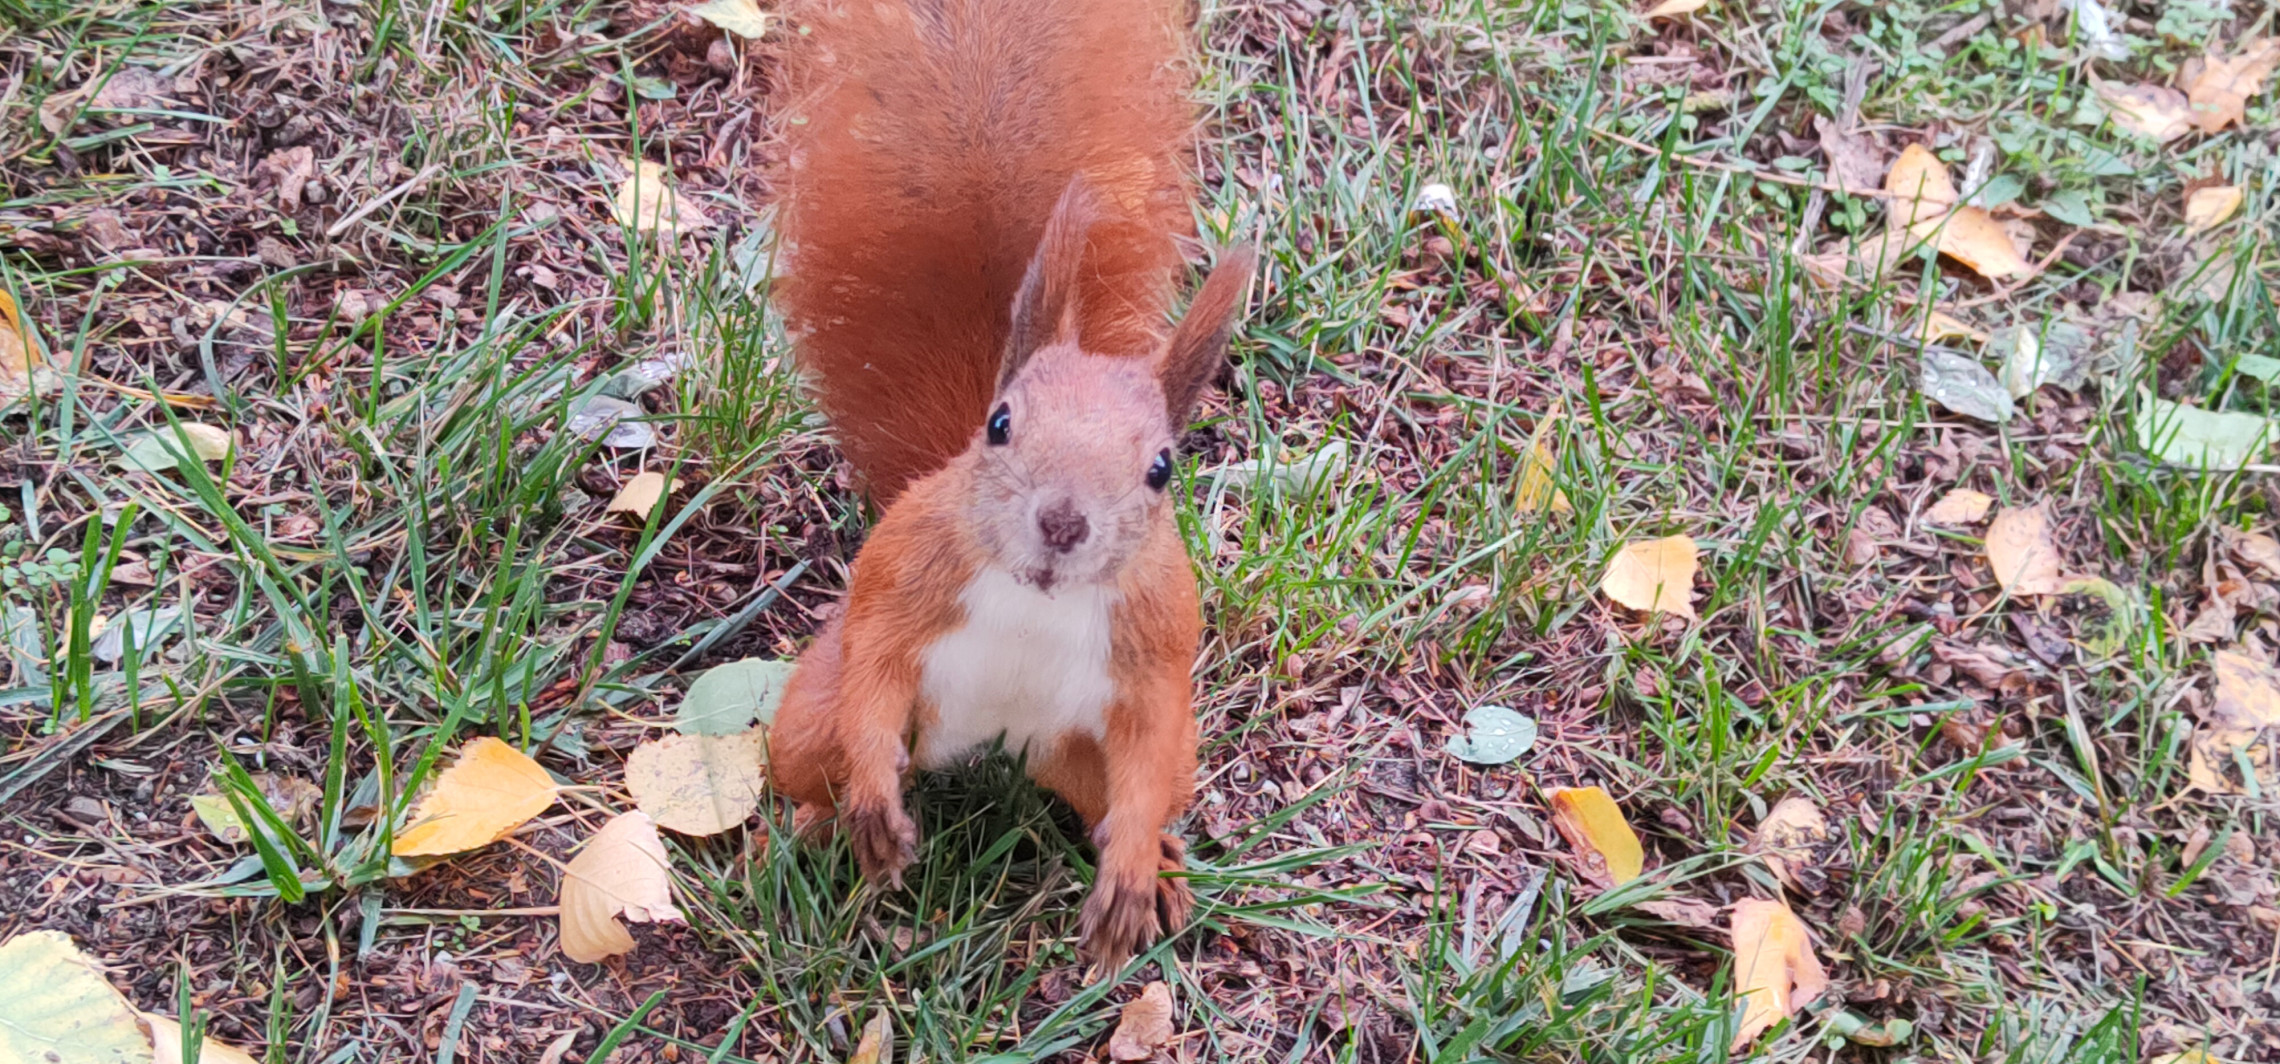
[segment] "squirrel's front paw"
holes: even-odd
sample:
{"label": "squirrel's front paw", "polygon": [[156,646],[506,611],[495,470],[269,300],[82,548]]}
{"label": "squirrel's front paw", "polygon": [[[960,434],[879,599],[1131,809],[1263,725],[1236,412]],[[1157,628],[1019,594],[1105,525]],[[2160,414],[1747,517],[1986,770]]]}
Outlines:
{"label": "squirrel's front paw", "polygon": [[1184,873],[1184,843],[1171,835],[1161,835],[1157,859],[1127,871],[1113,871],[1105,865],[1084,907],[1080,927],[1080,949],[1111,974],[1140,949],[1187,924],[1194,903]]}
{"label": "squirrel's front paw", "polygon": [[902,872],[915,858],[917,832],[915,824],[897,802],[883,802],[843,808],[838,817],[848,836],[863,876],[876,885],[902,886]]}

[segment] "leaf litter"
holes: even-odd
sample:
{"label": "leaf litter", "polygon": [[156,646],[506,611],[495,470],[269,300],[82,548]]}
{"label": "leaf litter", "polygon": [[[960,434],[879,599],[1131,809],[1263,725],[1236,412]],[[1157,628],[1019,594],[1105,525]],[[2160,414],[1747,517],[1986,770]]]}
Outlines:
{"label": "leaf litter", "polygon": [[637,810],[616,815],[593,834],[564,868],[560,890],[560,940],[564,954],[576,962],[592,963],[631,951],[636,943],[621,921],[684,923],[684,916],[672,902],[669,858],[650,815]]}

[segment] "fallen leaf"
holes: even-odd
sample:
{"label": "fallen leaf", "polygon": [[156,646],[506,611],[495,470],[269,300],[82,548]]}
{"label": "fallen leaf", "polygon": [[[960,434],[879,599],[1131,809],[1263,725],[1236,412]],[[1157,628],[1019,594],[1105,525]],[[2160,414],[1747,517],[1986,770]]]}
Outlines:
{"label": "fallen leaf", "polygon": [[2006,423],[2016,414],[2016,404],[2006,388],[1984,365],[1970,356],[1946,348],[1926,347],[1919,354],[1918,389],[1925,397],[1958,414],[1998,425]]}
{"label": "fallen leaf", "polygon": [[2201,726],[2195,728],[2189,744],[2188,781],[2213,794],[2241,793],[2248,788],[2233,783],[2228,772],[2245,761],[2260,791],[2280,782],[2274,768],[2274,744],[2265,730],[2280,725],[2280,673],[2262,659],[2233,651],[2220,651],[2214,656],[2215,693]]}
{"label": "fallen leaf", "polygon": [[2060,555],[2052,542],[2047,505],[2038,505],[2010,508],[1998,513],[1988,529],[1985,544],[1990,564],[1999,585],[2012,596],[2055,594],[2063,587]]}
{"label": "fallen leaf", "polygon": [[1538,733],[1537,722],[1509,708],[1497,705],[1482,705],[1468,712],[1464,719],[1466,733],[1449,738],[1446,748],[1454,756],[1471,763],[1489,765],[1504,765],[1524,755],[1535,743]]}
{"label": "fallen leaf", "polygon": [[130,438],[116,463],[119,468],[154,473],[174,468],[185,455],[184,440],[188,446],[188,454],[206,462],[219,461],[229,456],[235,446],[234,433],[227,429],[198,423],[162,426]]}
{"label": "fallen leaf", "polygon": [[791,661],[749,658],[718,665],[695,678],[677,709],[676,729],[685,734],[723,736],[739,734],[757,724],[770,724],[795,666]]}
{"label": "fallen leaf", "polygon": [[1931,151],[1921,144],[1911,144],[1904,149],[1885,176],[1884,190],[1893,197],[1889,204],[1891,212],[1890,229],[1904,229],[1941,218],[1955,205],[1959,197],[1945,166]]}
{"label": "fallen leaf", "polygon": [[2096,0],[2074,0],[2059,6],[2072,8],[2075,17],[2074,26],[2078,38],[2091,53],[2111,61],[2119,62],[2129,58],[2130,50],[2127,40],[2115,30],[2114,24],[2120,17]]}
{"label": "fallen leaf", "polygon": [[1968,488],[1957,488],[1949,491],[1924,512],[1924,521],[1935,525],[1960,526],[1975,524],[1984,519],[1995,501],[1991,496]]}
{"label": "fallen leaf", "polygon": [[1514,499],[1515,510],[1525,514],[1548,510],[1554,513],[1571,513],[1573,507],[1556,482],[1557,460],[1550,446],[1549,431],[1555,418],[1548,416],[1539,420],[1531,435],[1527,448],[1521,457],[1521,467]]}
{"label": "fallen leaf", "polygon": [[132,634],[139,660],[148,660],[158,647],[172,632],[182,612],[178,606],[126,611],[106,624],[90,644],[89,653],[97,659],[108,664],[120,662],[126,653],[127,637]]}
{"label": "fallen leaf", "polygon": [[1779,901],[1752,898],[1737,901],[1730,922],[1736,958],[1735,991],[1744,1009],[1732,1048],[1736,1053],[1777,1022],[1792,1015],[1817,998],[1827,985],[1826,975],[1815,954],[1808,931],[1786,904]]}
{"label": "fallen leaf", "polygon": [[[655,472],[642,472],[628,479],[606,507],[605,513],[628,513],[645,520],[669,492],[664,474]],[[672,486],[677,489],[680,483],[676,478]]]}
{"label": "fallen leaf", "polygon": [[1663,0],[1641,14],[1647,20],[1677,17],[1693,13],[1707,6],[1710,0]]}
{"label": "fallen leaf", "polygon": [[618,917],[634,922],[684,922],[684,917],[672,903],[668,859],[652,817],[638,810],[619,814],[603,825],[565,867],[560,893],[560,937],[563,953],[579,963],[592,963],[633,950],[635,942]]}
{"label": "fallen leaf", "polygon": [[2207,470],[2236,470],[2263,454],[2280,433],[2268,418],[2244,412],[2212,411],[2149,397],[2134,421],[2138,446],[2170,465]]}
{"label": "fallen leaf", "polygon": [[2128,85],[2112,82],[2094,81],[2094,91],[2114,126],[2163,144],[2175,139],[2194,129],[2194,115],[2186,94],[2170,88],[2146,84]]}
{"label": "fallen leaf", "polygon": [[1990,335],[1943,311],[1934,309],[1929,311],[1917,332],[1917,339],[1925,343],[1936,343],[1949,339],[1966,339],[1985,344]]}
{"label": "fallen leaf", "polygon": [[[182,1046],[183,1034],[179,1025],[174,1019],[149,1013],[139,1013],[141,1020],[147,1025],[152,1043],[154,1064],[183,1064]],[[197,1059],[200,1064],[257,1064],[257,1059],[244,1051],[219,1041],[209,1033],[199,1042]]]}
{"label": "fallen leaf", "polygon": [[2187,234],[2198,234],[2214,228],[2230,218],[2244,202],[2244,192],[2236,185],[2216,185],[2197,188],[2187,196],[2184,208],[2184,217]]}
{"label": "fallen leaf", "polygon": [[2232,553],[2267,578],[2280,578],[2280,540],[2264,533],[2247,533],[2228,527],[2222,527],[2222,537]]}
{"label": "fallen leaf", "polygon": [[623,449],[638,449],[653,446],[657,439],[654,425],[641,419],[646,414],[638,404],[603,394],[589,397],[572,410],[565,427],[566,431],[585,439],[600,439],[605,446]]}
{"label": "fallen leaf", "polygon": [[763,729],[756,728],[733,735],[678,734],[640,744],[625,761],[625,783],[637,805],[661,826],[680,833],[699,836],[717,834],[745,821],[758,807],[763,785]]}
{"label": "fallen leaf", "polygon": [[1698,570],[1697,548],[1690,536],[1678,535],[1659,539],[1628,544],[1614,556],[1601,583],[1601,591],[1621,605],[1644,612],[1665,612],[1690,619],[1698,618],[1690,601],[1693,581]]}
{"label": "fallen leaf", "polygon": [[1846,1038],[1858,1044],[1881,1047],[1888,1047],[1903,1044],[1912,1037],[1913,1023],[1905,1018],[1894,1017],[1878,1023],[1871,1023],[1853,1012],[1839,1010],[1829,1016],[1828,1029],[1833,1033]]}
{"label": "fallen leaf", "polygon": [[1873,193],[1881,187],[1880,178],[1887,171],[1875,143],[1862,133],[1841,131],[1836,123],[1825,117],[1815,115],[1814,125],[1831,174],[1839,188],[1850,194]]}
{"label": "fallen leaf", "polygon": [[1714,926],[1718,908],[1698,899],[1672,896],[1654,899],[1637,903],[1631,907],[1650,913],[1676,925],[1707,930]]}
{"label": "fallen leaf", "polygon": [[1453,219],[1458,216],[1458,202],[1453,187],[1444,183],[1429,183],[1420,187],[1410,206],[1411,216],[1435,216]]}
{"label": "fallen leaf", "polygon": [[891,1064],[893,1049],[893,1035],[889,1013],[883,1008],[876,1011],[863,1028],[855,1051],[848,1059],[847,1064]]}
{"label": "fallen leaf", "polygon": [[44,394],[54,390],[59,383],[47,368],[32,326],[23,320],[14,297],[0,290],[0,404],[14,402],[36,390]]}
{"label": "fallen leaf", "polygon": [[2192,120],[2204,133],[2213,134],[2244,118],[2247,102],[2261,92],[2263,82],[2280,64],[2280,38],[2266,38],[2250,45],[2230,58],[2207,56],[2181,70],[2180,82],[2186,90]]}
{"label": "fallen leaf", "polygon": [[302,204],[307,183],[316,177],[316,162],[313,148],[307,144],[279,149],[269,154],[254,169],[254,176],[265,176],[274,183],[280,208],[288,213],[296,211]]}
{"label": "fallen leaf", "polygon": [[2280,674],[2276,674],[2271,664],[2235,651],[2219,651],[2214,655],[2215,693],[2211,708],[2212,717],[2219,723],[2235,729],[2252,730],[2280,725]]}
{"label": "fallen leaf", "polygon": [[533,760],[505,742],[486,736],[467,742],[456,762],[437,776],[429,794],[421,800],[410,819],[410,825],[395,838],[391,852],[398,856],[442,855],[477,848],[503,838],[553,804],[558,789],[553,779]]}
{"label": "fallen leaf", "polygon": [[1559,788],[1550,793],[1554,826],[1578,853],[1586,877],[1612,888],[1637,877],[1644,870],[1643,846],[1612,798],[1601,787]]}
{"label": "fallen leaf", "polygon": [[2077,641],[2082,652],[2091,660],[2110,658],[2122,651],[2135,627],[2135,602],[2128,592],[2109,581],[2096,577],[2078,577],[2068,580],[2061,590],[2063,594],[2086,596],[2096,599],[2097,603],[2072,611],[2078,614]]}
{"label": "fallen leaf", "polygon": [[137,1021],[137,1012],[68,935],[52,929],[26,932],[0,944],[0,1061],[48,1064],[140,1064],[154,1060],[151,1039]]}
{"label": "fallen leaf", "polygon": [[[322,797],[322,791],[316,784],[302,777],[269,773],[255,773],[252,778],[264,801],[284,824],[295,824],[308,814]],[[200,821],[221,840],[234,844],[249,841],[250,833],[227,796],[217,793],[203,793],[189,797],[189,803]]]}
{"label": "fallen leaf", "polygon": [[1122,1007],[1118,1024],[1110,1039],[1109,1052],[1112,1059],[1119,1061],[1143,1061],[1153,1058],[1157,1050],[1169,1042],[1176,1032],[1173,1024],[1174,1006],[1168,986],[1159,980],[1146,983],[1140,995]]}
{"label": "fallen leaf", "polygon": [[1273,457],[1261,457],[1228,464],[1219,470],[1220,481],[1231,487],[1251,490],[1262,486],[1304,494],[1317,490],[1334,480],[1347,466],[1347,442],[1343,439],[1332,439],[1310,454],[1295,456],[1278,454]]}
{"label": "fallen leaf", "polygon": [[2010,233],[1985,210],[1975,206],[1964,206],[1941,218],[1919,222],[1913,228],[1920,235],[1932,235],[1936,229],[1937,249],[1991,280],[2031,273],[2033,268],[2020,252]]}
{"label": "fallen leaf", "polygon": [[613,217],[619,224],[641,232],[675,233],[709,228],[713,223],[702,209],[672,188],[668,171],[660,164],[644,159],[628,161],[632,173],[620,187],[613,203]]}
{"label": "fallen leaf", "polygon": [[1813,802],[1801,796],[1792,795],[1781,800],[1769,811],[1749,840],[1748,851],[1759,856],[1776,877],[1791,888],[1817,894],[1826,884],[1826,877],[1816,868],[1822,848],[1830,841],[1830,831],[1823,814]]}
{"label": "fallen leaf", "polygon": [[727,31],[748,39],[756,40],[764,36],[771,16],[761,10],[753,0],[708,0],[708,2],[689,7],[689,12],[702,18]]}

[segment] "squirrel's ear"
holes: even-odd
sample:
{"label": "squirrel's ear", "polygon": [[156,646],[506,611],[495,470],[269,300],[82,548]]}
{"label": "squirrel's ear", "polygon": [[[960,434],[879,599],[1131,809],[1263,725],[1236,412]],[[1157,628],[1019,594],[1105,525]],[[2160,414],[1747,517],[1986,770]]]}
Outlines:
{"label": "squirrel's ear", "polygon": [[1038,349],[1057,343],[1077,340],[1080,272],[1089,229],[1095,217],[1094,200],[1081,175],[1073,177],[1057,203],[1026,272],[1012,310],[1011,328],[998,380],[998,388],[1001,392]]}
{"label": "squirrel's ear", "polygon": [[1237,317],[1243,308],[1255,261],[1255,251],[1247,246],[1223,249],[1217,265],[1196,294],[1172,336],[1158,372],[1167,407],[1167,413],[1175,432],[1185,428],[1204,389],[1209,385],[1223,363]]}

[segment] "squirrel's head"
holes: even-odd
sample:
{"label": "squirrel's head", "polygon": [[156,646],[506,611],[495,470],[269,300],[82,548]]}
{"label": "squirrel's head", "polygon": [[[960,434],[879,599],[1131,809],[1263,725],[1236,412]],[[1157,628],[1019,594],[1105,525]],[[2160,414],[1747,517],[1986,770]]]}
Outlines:
{"label": "squirrel's head", "polygon": [[1091,197],[1074,181],[1052,214],[1013,307],[1012,327],[993,405],[968,454],[973,472],[972,522],[991,561],[1043,591],[1061,584],[1110,582],[1168,513],[1177,436],[1222,363],[1253,263],[1248,248],[1226,252],[1155,359],[1088,353],[1079,344],[1080,269],[1092,216]]}

